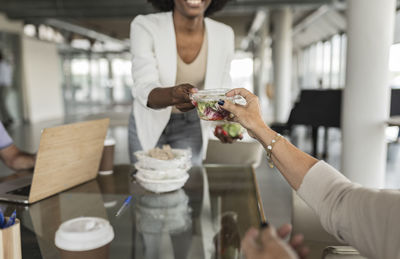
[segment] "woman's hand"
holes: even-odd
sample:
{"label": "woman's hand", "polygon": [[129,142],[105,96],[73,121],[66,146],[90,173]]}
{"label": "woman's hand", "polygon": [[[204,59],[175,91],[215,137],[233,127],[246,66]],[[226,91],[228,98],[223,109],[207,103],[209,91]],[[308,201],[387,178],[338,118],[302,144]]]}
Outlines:
{"label": "woman's hand", "polygon": [[189,84],[182,84],[172,88],[172,94],[171,92],[172,98],[172,102],[175,106],[178,109],[182,112],[185,112],[190,110],[194,108],[195,107],[192,103],[190,98],[190,94],[195,93],[198,91],[195,87]]}
{"label": "woman's hand", "polygon": [[147,106],[154,109],[160,109],[165,108],[169,106],[175,106],[181,111],[185,112],[194,108],[194,106],[191,102],[190,95],[191,93],[195,93],[199,90],[193,86],[189,84],[181,84],[181,85],[170,87],[159,87],[152,90],[149,95],[148,98]]}
{"label": "woman's hand", "polygon": [[215,136],[223,143],[227,143],[231,144],[235,142],[235,138],[234,140],[233,138],[228,135],[230,134],[226,134],[226,132],[219,131],[215,130],[214,132],[214,136]]}
{"label": "woman's hand", "polygon": [[257,259],[294,259],[298,258],[294,250],[278,236],[274,227],[271,226],[267,228],[259,230],[252,228],[247,232],[241,244],[241,246],[246,257],[246,258]]}
{"label": "woman's hand", "polygon": [[225,96],[232,97],[238,95],[242,96],[246,100],[247,104],[243,105],[235,104],[229,101],[221,102],[224,104],[219,103],[222,108],[232,113],[234,116],[232,119],[233,121],[238,122],[245,128],[247,129],[250,136],[255,137],[254,130],[260,127],[265,125],[261,115],[261,111],[259,103],[258,97],[247,90],[243,88],[237,88],[239,89],[234,89],[228,92]]}

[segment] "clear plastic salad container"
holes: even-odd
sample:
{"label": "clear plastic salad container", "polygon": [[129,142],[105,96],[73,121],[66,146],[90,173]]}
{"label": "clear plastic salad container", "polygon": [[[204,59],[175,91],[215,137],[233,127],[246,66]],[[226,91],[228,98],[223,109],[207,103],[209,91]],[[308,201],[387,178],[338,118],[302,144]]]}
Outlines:
{"label": "clear plastic salad container", "polygon": [[236,103],[239,103],[244,100],[242,96],[228,97],[225,94],[231,89],[212,89],[208,90],[201,90],[196,93],[191,94],[192,103],[197,109],[198,114],[201,119],[209,121],[216,121],[227,120],[231,116],[230,112],[223,109],[218,103],[219,100],[229,100]]}

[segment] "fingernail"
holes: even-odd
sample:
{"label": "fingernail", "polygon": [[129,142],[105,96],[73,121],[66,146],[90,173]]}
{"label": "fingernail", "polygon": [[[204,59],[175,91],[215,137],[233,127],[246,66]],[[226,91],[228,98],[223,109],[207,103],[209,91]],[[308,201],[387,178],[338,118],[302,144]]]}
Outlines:
{"label": "fingernail", "polygon": [[269,223],[265,221],[260,224],[260,228],[263,229],[268,228],[269,224]]}
{"label": "fingernail", "polygon": [[218,103],[219,105],[223,106],[225,102],[224,100],[219,100]]}

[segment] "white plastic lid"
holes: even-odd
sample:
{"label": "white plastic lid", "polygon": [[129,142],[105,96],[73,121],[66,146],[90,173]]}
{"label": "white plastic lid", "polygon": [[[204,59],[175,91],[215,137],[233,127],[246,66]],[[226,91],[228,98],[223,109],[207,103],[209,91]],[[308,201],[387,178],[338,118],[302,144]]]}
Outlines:
{"label": "white plastic lid", "polygon": [[68,251],[85,251],[95,249],[103,246],[111,242],[114,238],[114,232],[112,227],[107,220],[101,218],[91,217],[80,217],[73,219],[69,220],[61,224],[55,235],[55,245],[59,248]]}
{"label": "white plastic lid", "polygon": [[105,146],[109,146],[117,144],[116,143],[116,141],[112,138],[107,138],[106,140],[105,138],[104,145]]}

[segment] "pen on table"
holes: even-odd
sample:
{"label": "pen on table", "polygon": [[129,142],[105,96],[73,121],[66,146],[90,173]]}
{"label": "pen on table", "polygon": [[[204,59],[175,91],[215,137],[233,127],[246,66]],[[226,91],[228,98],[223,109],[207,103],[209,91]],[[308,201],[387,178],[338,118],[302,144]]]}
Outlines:
{"label": "pen on table", "polygon": [[121,207],[117,212],[115,216],[118,217],[122,212],[129,204],[132,198],[132,196],[128,196],[125,200]]}
{"label": "pen on table", "polygon": [[0,208],[0,228],[2,228],[4,224],[5,219],[4,216],[3,212]]}

